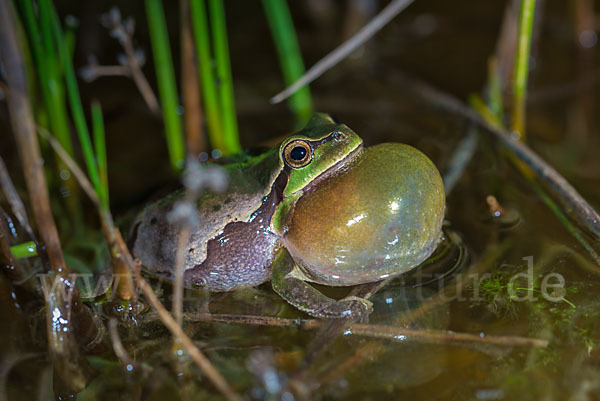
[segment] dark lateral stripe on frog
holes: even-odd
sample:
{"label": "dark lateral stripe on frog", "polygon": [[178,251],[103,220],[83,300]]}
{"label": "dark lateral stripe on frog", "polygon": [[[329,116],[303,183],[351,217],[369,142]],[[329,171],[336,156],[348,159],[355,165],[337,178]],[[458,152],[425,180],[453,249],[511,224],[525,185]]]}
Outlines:
{"label": "dark lateral stripe on frog", "polygon": [[204,261],[185,272],[184,282],[194,287],[201,287],[214,292],[228,291],[243,286],[256,286],[271,279],[271,271],[270,267],[277,249],[281,246],[279,236],[270,230],[270,221],[277,205],[281,200],[282,194],[289,175],[289,167],[286,166],[274,183],[268,196],[247,222],[236,222],[228,223],[220,234],[209,240],[207,244],[207,255]]}

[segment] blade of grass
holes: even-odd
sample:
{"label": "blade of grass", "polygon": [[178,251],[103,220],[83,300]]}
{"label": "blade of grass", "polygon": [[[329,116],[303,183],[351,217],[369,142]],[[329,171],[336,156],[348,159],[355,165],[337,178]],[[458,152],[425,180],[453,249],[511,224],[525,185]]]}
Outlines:
{"label": "blade of grass", "polygon": [[13,257],[17,259],[27,258],[38,255],[36,245],[34,241],[30,241],[19,244],[10,247],[10,251]]}
{"label": "blade of grass", "polygon": [[525,140],[525,112],[528,74],[530,53],[531,41],[536,0],[522,0],[521,6],[519,26],[518,47],[515,63],[514,84],[514,98],[511,129],[518,133],[521,140]]}
{"label": "blade of grass", "polygon": [[[286,86],[290,85],[304,74],[305,70],[294,27],[293,21],[286,0],[263,0],[263,5],[270,28],[272,37],[275,43]],[[296,127],[302,127],[310,118],[313,111],[312,99],[308,85],[306,85],[293,94],[289,100],[289,105],[296,117]]]}
{"label": "blade of grass", "polygon": [[107,162],[105,140],[105,134],[102,110],[99,102],[93,100],[91,108],[92,130],[95,150],[99,174],[99,197],[104,208],[109,209],[108,181],[107,170]]}
{"label": "blade of grass", "polygon": [[504,119],[504,108],[502,96],[502,87],[501,76],[498,72],[498,63],[496,58],[491,58],[488,64],[488,97],[489,97],[488,101],[489,107],[493,114],[497,116],[502,122]]}
{"label": "blade of grass", "polygon": [[43,3],[50,11],[48,18],[51,18],[52,31],[54,39],[64,71],[64,76],[72,115],[84,157],[84,159],[92,184],[98,193],[100,185],[97,164],[92,147],[90,136],[85,117],[74,70],[68,50],[63,40],[62,30],[58,16],[55,11],[50,0],[40,0],[40,8]]}
{"label": "blade of grass", "polygon": [[178,112],[179,104],[171,55],[166,24],[161,0],[146,0],[145,4],[154,59],[160,98],[162,103],[162,107],[168,151],[172,166],[175,171],[180,171],[184,166],[185,153],[180,116]]}
{"label": "blade of grass", "polygon": [[204,0],[190,0],[193,32],[198,60],[198,70],[201,86],[204,109],[208,128],[208,133],[211,144],[214,148],[222,150],[226,148],[226,143],[223,134],[222,124],[219,106],[218,94],[216,88],[216,82],[212,62],[206,5]]}
{"label": "blade of grass", "polygon": [[224,148],[220,150],[226,155],[239,152],[241,151],[241,145],[239,141],[232,79],[227,36],[225,12],[223,0],[209,0],[209,11],[211,19],[213,46],[216,64],[216,70],[219,94],[220,107],[223,131],[222,134],[224,138]]}
{"label": "blade of grass", "polygon": [[[37,80],[29,79],[29,87],[30,93],[35,93],[35,82],[39,86],[41,94],[41,102],[34,102],[36,116],[40,122],[56,133],[57,138],[69,153],[73,156],[73,147],[69,125],[64,86],[62,82],[62,71],[59,67],[55,46],[52,41],[52,32],[48,9],[44,4],[39,7],[40,18],[43,22],[41,33],[39,25],[34,13],[32,0],[25,0],[18,3],[21,10],[22,19],[27,35],[32,62],[28,60],[29,67],[37,76]],[[71,225],[75,233],[79,232],[83,229],[81,216],[83,215],[77,183],[69,176],[67,179],[57,178],[61,186],[65,186],[69,194],[64,200],[68,213],[68,219],[61,219],[61,228],[65,228],[66,224]],[[64,177],[62,173],[66,171],[64,164],[58,159],[56,165],[56,177]]]}
{"label": "blade of grass", "polygon": [[[36,65],[39,70],[40,80],[46,79],[46,82],[39,82],[41,86],[46,87],[50,98],[46,102],[46,106],[49,112],[50,126],[57,138],[69,153],[73,156],[73,148],[68,125],[68,118],[63,84],[59,64],[60,64],[53,39],[51,18],[51,4],[47,1],[39,1],[39,16],[41,32],[39,32],[39,39],[41,43],[41,59],[35,60]],[[32,14],[26,19],[34,18],[32,9],[31,0],[28,0],[23,3],[27,11],[27,15]],[[31,21],[32,29],[35,24],[35,20]],[[39,41],[34,37],[31,38],[35,42]]]}

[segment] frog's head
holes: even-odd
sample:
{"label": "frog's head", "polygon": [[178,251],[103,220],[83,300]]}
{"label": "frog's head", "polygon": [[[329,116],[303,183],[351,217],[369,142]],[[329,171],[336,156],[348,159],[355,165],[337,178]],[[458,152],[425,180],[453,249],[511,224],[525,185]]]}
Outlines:
{"label": "frog's head", "polygon": [[283,141],[279,148],[280,165],[285,167],[289,174],[289,178],[283,192],[284,198],[292,197],[327,172],[328,173],[345,163],[362,145],[362,139],[346,125],[336,123],[328,114],[316,113],[311,119],[305,128]]}

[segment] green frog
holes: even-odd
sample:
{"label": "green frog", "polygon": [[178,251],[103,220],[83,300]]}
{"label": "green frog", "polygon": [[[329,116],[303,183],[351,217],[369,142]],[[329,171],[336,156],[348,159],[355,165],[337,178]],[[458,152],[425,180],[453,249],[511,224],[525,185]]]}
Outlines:
{"label": "green frog", "polygon": [[[200,223],[193,230],[185,249],[184,280],[185,286],[219,292],[258,285],[270,280],[274,291],[295,307],[313,316],[323,318],[363,318],[371,312],[371,303],[366,299],[352,297],[336,300],[329,298],[309,283],[331,286],[349,286],[375,282],[404,273],[416,267],[433,253],[440,239],[445,209],[444,187],[438,169],[423,153],[408,145],[392,143],[363,148],[361,138],[346,125],[336,123],[328,114],[314,114],[305,128],[284,140],[281,144],[258,156],[224,165],[229,187],[222,193],[205,193],[195,201]],[[129,236],[132,253],[150,273],[173,278],[180,228],[167,217],[174,204],[184,196],[182,190],[148,206],[136,217]]]}

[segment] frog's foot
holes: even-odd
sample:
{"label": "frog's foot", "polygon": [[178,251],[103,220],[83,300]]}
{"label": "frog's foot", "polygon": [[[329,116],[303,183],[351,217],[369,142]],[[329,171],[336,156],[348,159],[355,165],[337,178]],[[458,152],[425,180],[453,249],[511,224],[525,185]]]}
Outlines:
{"label": "frog's foot", "polygon": [[351,296],[338,301],[326,296],[306,282],[306,278],[298,268],[287,250],[283,249],[277,254],[272,266],[272,285],[274,290],[289,303],[312,316],[320,318],[345,318],[357,321],[365,321],[372,309],[372,305],[370,301],[362,298]]}
{"label": "frog's foot", "polygon": [[352,296],[350,296],[338,301],[332,300],[328,303],[322,304],[317,310],[306,310],[307,313],[315,317],[324,318],[344,318],[351,319],[354,321],[366,322],[368,315],[373,311],[372,302],[363,298]]}

